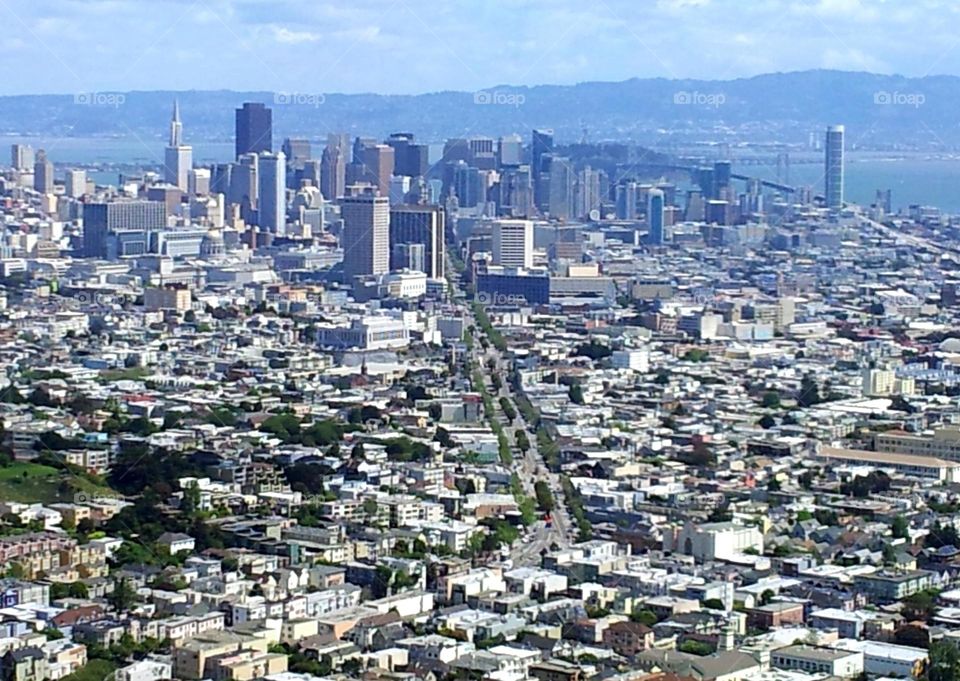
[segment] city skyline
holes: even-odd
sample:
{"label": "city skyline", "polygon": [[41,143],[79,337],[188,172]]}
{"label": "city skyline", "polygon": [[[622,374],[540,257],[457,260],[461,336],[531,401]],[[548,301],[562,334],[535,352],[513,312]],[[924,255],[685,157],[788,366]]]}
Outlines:
{"label": "city skyline", "polygon": [[[142,90],[144,66],[163,66],[150,71],[150,87],[158,89],[212,89],[300,91],[304,82],[316,82],[322,92],[405,94],[450,90],[471,90],[498,85],[569,84],[588,81],[618,81],[636,77],[695,78],[722,80],[773,72],[834,68],[913,76],[960,73],[960,52],[950,27],[960,13],[955,4],[934,0],[909,4],[836,0],[797,3],[775,0],[744,7],[725,0],[661,0],[638,3],[608,0],[586,8],[572,2],[489,3],[477,9],[437,6],[417,0],[390,3],[367,1],[342,7],[330,2],[309,6],[291,2],[264,3],[221,0],[199,5],[184,0],[153,5],[114,0],[76,3],[14,1],[0,5],[0,17],[15,30],[6,36],[0,63],[9,76],[0,87],[0,95]],[[923,42],[901,40],[903,35],[922,35]],[[784,41],[787,35],[804,35],[804,41]]]}

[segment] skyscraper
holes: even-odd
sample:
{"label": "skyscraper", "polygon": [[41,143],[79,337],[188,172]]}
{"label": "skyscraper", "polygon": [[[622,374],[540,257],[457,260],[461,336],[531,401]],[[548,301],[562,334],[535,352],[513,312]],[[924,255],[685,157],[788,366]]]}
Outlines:
{"label": "skyscraper", "polygon": [[52,193],[54,190],[54,166],[47,158],[45,150],[41,149],[37,152],[34,167],[34,188],[37,192],[46,193]]}
{"label": "skyscraper", "polygon": [[236,110],[235,121],[235,147],[236,157],[250,153],[268,152],[272,151],[272,111],[262,103],[254,103],[248,102],[243,104],[241,108]]}
{"label": "skyscraper", "polygon": [[71,169],[66,172],[65,187],[65,192],[68,197],[75,198],[81,198],[86,192],[87,178],[85,169]]}
{"label": "skyscraper", "polygon": [[340,242],[344,252],[344,276],[347,281],[357,276],[383,274],[389,271],[390,207],[387,195],[378,196],[376,188],[369,186],[350,186],[346,195],[339,200],[343,222],[343,230]]}
{"label": "skyscraper", "polygon": [[286,164],[286,158],[283,152],[273,153],[263,153],[259,156],[258,179],[258,202],[257,206],[258,222],[261,229],[281,236],[285,233],[286,219],[286,186],[285,182]]}
{"label": "skyscraper", "polygon": [[647,209],[648,243],[652,245],[659,246],[663,245],[664,241],[664,222],[665,200],[664,193],[658,189],[652,189],[648,191],[647,200]]}
{"label": "skyscraper", "polygon": [[32,146],[23,144],[13,144],[11,147],[11,164],[14,169],[19,170],[28,170],[33,168],[35,161],[35,155]]}
{"label": "skyscraper", "polygon": [[498,143],[498,163],[500,167],[505,166],[513,166],[520,165],[522,161],[522,138],[518,135],[514,134],[501,137]]}
{"label": "skyscraper", "polygon": [[493,226],[493,263],[505,267],[530,269],[533,265],[533,222],[529,220],[497,220]]}
{"label": "skyscraper", "polygon": [[573,205],[574,171],[569,158],[553,157],[551,161],[551,166],[549,182],[548,209],[551,218],[566,220],[571,217]]}
{"label": "skyscraper", "polygon": [[554,153],[554,135],[552,130],[536,130],[532,132],[531,155],[531,169],[533,176],[534,202],[538,208],[546,206],[547,200],[546,193],[548,189],[546,183],[540,180],[545,171],[543,157]]}
{"label": "skyscraper", "polygon": [[328,144],[322,153],[320,176],[320,190],[325,199],[334,201],[343,196],[345,191],[345,182],[346,164],[345,149],[338,145]]}
{"label": "skyscraper", "polygon": [[252,221],[253,212],[257,205],[259,184],[258,177],[259,156],[255,154],[245,154],[239,158],[238,163],[233,166],[230,180],[229,203],[241,206],[241,215],[245,221]]}
{"label": "skyscraper", "polygon": [[440,206],[403,205],[393,207],[390,211],[390,227],[389,238],[392,257],[391,269],[399,269],[405,266],[403,253],[403,249],[397,249],[401,245],[422,245],[424,249],[424,262],[422,270],[431,278],[443,279],[445,270],[445,213]]}
{"label": "skyscraper", "polygon": [[394,174],[402,176],[417,177],[425,175],[428,170],[428,147],[424,144],[416,144],[413,133],[393,133],[385,143],[394,149]]}
{"label": "skyscraper", "polygon": [[192,166],[192,147],[182,144],[182,124],[180,118],[178,102],[175,100],[170,125],[168,144],[165,149],[164,162],[164,179],[167,183],[177,187],[182,191],[188,191],[188,174]]}
{"label": "skyscraper", "polygon": [[390,188],[390,179],[394,171],[395,154],[393,148],[384,144],[375,144],[361,143],[354,146],[354,172],[351,180],[354,184],[363,183],[373,184],[379,191],[381,196],[388,197]]}
{"label": "skyscraper", "polygon": [[845,130],[843,125],[835,125],[827,127],[825,143],[825,198],[827,209],[839,209],[843,206],[844,186],[844,134]]}

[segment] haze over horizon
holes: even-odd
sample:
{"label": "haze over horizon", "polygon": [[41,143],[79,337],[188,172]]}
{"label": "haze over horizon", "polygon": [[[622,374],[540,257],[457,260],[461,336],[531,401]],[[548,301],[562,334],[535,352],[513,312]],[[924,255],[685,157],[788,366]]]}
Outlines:
{"label": "haze over horizon", "polygon": [[496,0],[476,9],[416,0],[359,0],[346,6],[328,1],[309,6],[293,0],[169,0],[163,3],[142,3],[129,0],[6,0],[0,3],[0,18],[10,29],[1,41],[0,65],[8,76],[0,86],[0,95],[146,90],[221,90],[413,94],[449,90],[470,91],[502,84],[524,86],[649,78],[725,80],[777,72],[836,69],[909,76],[960,74],[960,42],[952,28],[960,15],[960,5],[939,0],[863,3],[858,0],[818,0],[802,3],[768,0],[745,7],[730,0],[602,0],[587,7],[569,0]]}

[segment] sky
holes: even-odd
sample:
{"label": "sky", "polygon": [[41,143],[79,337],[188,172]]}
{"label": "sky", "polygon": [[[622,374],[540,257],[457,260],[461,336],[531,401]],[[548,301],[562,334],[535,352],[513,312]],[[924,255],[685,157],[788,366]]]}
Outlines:
{"label": "sky", "polygon": [[472,91],[499,85],[570,84],[585,81],[616,81],[636,77],[695,78],[722,80],[772,72],[825,68],[921,76],[960,73],[960,2],[945,0],[338,0],[0,0],[0,94],[29,94],[208,89],[398,94],[453,90]]}

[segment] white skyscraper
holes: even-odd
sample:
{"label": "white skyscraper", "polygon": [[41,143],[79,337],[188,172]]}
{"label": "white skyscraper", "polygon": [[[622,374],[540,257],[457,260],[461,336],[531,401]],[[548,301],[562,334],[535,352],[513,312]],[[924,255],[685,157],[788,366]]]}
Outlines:
{"label": "white skyscraper", "polygon": [[87,180],[86,171],[82,169],[72,169],[67,171],[65,182],[65,192],[68,197],[75,198],[81,198],[86,192]]}
{"label": "white skyscraper", "polygon": [[259,160],[259,175],[258,208],[259,225],[261,229],[280,235],[285,234],[286,212],[286,185],[285,181],[286,165],[286,158],[282,151],[277,153],[261,153]]}
{"label": "white skyscraper", "polygon": [[493,226],[493,260],[495,265],[500,265],[505,267],[530,269],[533,265],[533,222],[529,220],[497,220]]}
{"label": "white skyscraper", "polygon": [[186,193],[189,189],[188,175],[192,165],[192,146],[182,144],[182,124],[180,119],[178,102],[175,101],[170,126],[169,143],[165,150],[164,165],[164,178],[166,182],[179,188]]}
{"label": "white skyscraper", "polygon": [[378,196],[376,188],[372,186],[353,186],[347,188],[347,195],[340,200],[343,229],[341,243],[344,253],[344,273],[347,280],[355,276],[383,274],[389,271],[389,248],[390,214],[389,198],[385,196]]}
{"label": "white skyscraper", "polygon": [[842,207],[844,194],[844,136],[845,130],[843,125],[835,125],[827,128],[825,150],[825,196],[826,206],[831,209],[838,209]]}

